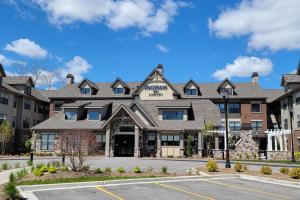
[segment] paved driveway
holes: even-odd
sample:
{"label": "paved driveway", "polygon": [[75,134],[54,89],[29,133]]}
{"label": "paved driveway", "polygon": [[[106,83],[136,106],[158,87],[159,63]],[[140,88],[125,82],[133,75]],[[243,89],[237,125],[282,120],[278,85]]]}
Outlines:
{"label": "paved driveway", "polygon": [[266,200],[278,200],[282,199],[299,200],[299,188],[295,188],[241,179],[237,176],[215,176],[211,177],[192,177],[170,178],[153,179],[112,181],[104,182],[66,184],[42,186],[23,186],[21,188],[26,197],[35,200],[92,200],[123,200],[127,199],[134,200],[152,200],[159,199],[157,200],[192,199],[201,199],[212,200],[216,199],[229,200],[255,200],[259,199]]}

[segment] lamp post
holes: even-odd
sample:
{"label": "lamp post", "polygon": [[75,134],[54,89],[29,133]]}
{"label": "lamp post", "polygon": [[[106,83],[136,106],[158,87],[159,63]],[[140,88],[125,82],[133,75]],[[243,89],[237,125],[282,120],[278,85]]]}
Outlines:
{"label": "lamp post", "polygon": [[290,121],[291,138],[291,152],[292,156],[291,161],[294,162],[295,162],[294,149],[294,142],[293,127],[293,122],[292,124],[293,120],[293,108],[291,107],[289,107]]}
{"label": "lamp post", "polygon": [[231,168],[229,153],[229,149],[228,136],[228,94],[224,93],[223,96],[224,101],[225,115],[225,129],[226,145],[226,150],[225,148],[226,154],[226,161],[225,168]]}

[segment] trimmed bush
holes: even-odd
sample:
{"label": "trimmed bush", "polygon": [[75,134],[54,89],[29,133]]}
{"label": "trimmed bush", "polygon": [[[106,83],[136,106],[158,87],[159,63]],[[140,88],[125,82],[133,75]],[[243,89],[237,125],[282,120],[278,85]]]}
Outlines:
{"label": "trimmed bush", "polygon": [[9,182],[5,185],[4,190],[5,194],[11,199],[16,199],[18,196],[18,190],[16,188],[16,178],[14,174],[12,173],[11,173],[9,178]]}
{"label": "trimmed bush", "polygon": [[141,167],[135,167],[133,170],[134,173],[141,173],[142,172],[140,168]]}
{"label": "trimmed bush", "polygon": [[113,171],[112,170],[110,167],[106,167],[105,170],[105,172],[109,173]]}
{"label": "trimmed bush", "polygon": [[51,167],[48,168],[48,172],[51,173],[56,173],[57,171],[56,167],[51,166]]}
{"label": "trimmed bush", "polygon": [[299,179],[300,177],[300,168],[293,168],[290,172],[290,174],[289,174],[291,178],[295,179]]}
{"label": "trimmed bush", "polygon": [[125,169],[122,167],[120,167],[116,170],[120,173],[125,173]]}
{"label": "trimmed bush", "polygon": [[208,171],[211,172],[216,172],[218,169],[218,165],[216,161],[208,160],[210,161],[208,161],[206,166]]}
{"label": "trimmed bush", "polygon": [[261,171],[262,174],[267,175],[271,175],[272,173],[272,168],[267,166],[262,166],[260,171]]}
{"label": "trimmed bush", "polygon": [[282,169],[281,167],[279,171],[283,174],[289,174],[290,170],[288,168],[284,167],[282,167]]}
{"label": "trimmed bush", "polygon": [[68,166],[64,165],[59,169],[62,171],[68,171]]}
{"label": "trimmed bush", "polygon": [[42,172],[48,172],[48,167],[46,166],[41,166],[43,167],[39,168]]}
{"label": "trimmed bush", "polygon": [[162,166],[161,172],[165,174],[167,173],[168,169],[168,168],[164,166],[163,168]]}
{"label": "trimmed bush", "polygon": [[97,168],[95,171],[95,174],[102,174],[103,172],[101,168]]}
{"label": "trimmed bush", "polygon": [[148,173],[152,173],[153,171],[153,167],[148,167],[147,170]]}
{"label": "trimmed bush", "polygon": [[236,163],[234,167],[235,171],[238,172],[242,172],[243,170],[242,169],[243,167],[241,163],[240,162],[236,162]]}
{"label": "trimmed bush", "polygon": [[34,175],[38,177],[42,176],[43,175],[43,171],[40,169],[37,169],[33,170]]}
{"label": "trimmed bush", "polygon": [[18,181],[19,180],[20,180],[28,174],[27,170],[25,168],[21,170],[20,170],[16,173]]}
{"label": "trimmed bush", "polygon": [[3,162],[1,166],[3,170],[8,170],[9,166],[7,162],[4,162],[4,164]]}

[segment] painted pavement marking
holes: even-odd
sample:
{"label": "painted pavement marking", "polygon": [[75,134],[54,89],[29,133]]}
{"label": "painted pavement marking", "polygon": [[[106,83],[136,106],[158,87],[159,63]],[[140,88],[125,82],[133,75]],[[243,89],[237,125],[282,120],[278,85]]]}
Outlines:
{"label": "painted pavement marking", "polygon": [[108,190],[106,190],[108,189],[103,187],[97,186],[96,189],[97,189],[114,198],[118,200],[125,200],[125,199],[113,193]]}

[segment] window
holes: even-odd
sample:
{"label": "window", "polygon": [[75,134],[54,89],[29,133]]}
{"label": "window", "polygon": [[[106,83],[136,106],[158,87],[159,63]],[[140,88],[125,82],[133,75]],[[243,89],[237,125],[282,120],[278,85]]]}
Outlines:
{"label": "window", "polygon": [[148,142],[147,140],[148,146],[155,146],[155,135],[148,135]]}
{"label": "window", "polygon": [[225,105],[223,103],[219,103],[221,104],[218,104],[218,106],[220,110],[221,113],[224,113],[225,111]]}
{"label": "window", "polygon": [[41,147],[42,150],[54,150],[54,134],[42,134]]}
{"label": "window", "polygon": [[14,98],[13,107],[16,108],[17,106],[17,97],[15,95]]}
{"label": "window", "polygon": [[5,104],[8,105],[8,94],[4,92],[1,92],[0,90],[0,102],[1,104]]}
{"label": "window", "polygon": [[83,94],[91,94],[91,88],[80,88],[80,93]]}
{"label": "window", "polygon": [[31,87],[25,86],[24,90],[25,94],[31,94]]}
{"label": "window", "polygon": [[253,130],[257,131],[262,130],[262,121],[251,121],[251,125],[252,129]]}
{"label": "window", "polygon": [[29,110],[31,109],[31,100],[29,99],[25,99],[24,97],[24,109]]}
{"label": "window", "polygon": [[13,116],[12,119],[12,127],[16,128],[16,116]]}
{"label": "window", "polygon": [[230,103],[229,105],[228,103],[229,113],[240,113],[240,104],[238,103]]}
{"label": "window", "polygon": [[54,102],[54,111],[61,111],[62,110],[61,106],[62,107],[63,102]]}
{"label": "window", "polygon": [[44,112],[44,105],[40,103],[39,102],[38,107],[37,109],[38,113],[43,114]]}
{"label": "window", "polygon": [[96,142],[99,143],[105,143],[106,141],[106,135],[104,134],[96,134]]}
{"label": "window", "polygon": [[255,103],[251,104],[251,112],[261,112],[261,104],[259,103]]}
{"label": "window", "polygon": [[29,128],[29,123],[30,119],[28,117],[24,117],[23,120],[23,128]]}
{"label": "window", "polygon": [[185,94],[188,95],[195,96],[197,92],[196,89],[185,89]]}
{"label": "window", "polygon": [[120,132],[134,132],[135,130],[134,131],[135,127],[133,126],[120,126],[119,130],[120,128]]}
{"label": "window", "polygon": [[0,114],[0,125],[5,121],[7,120],[7,115],[5,114]]}
{"label": "window", "polygon": [[77,118],[77,113],[74,111],[66,111],[65,114],[65,119],[68,120],[76,120]]}
{"label": "window", "polygon": [[229,121],[229,129],[232,131],[240,131],[241,125],[240,121]]}
{"label": "window", "polygon": [[296,97],[296,105],[299,105],[300,103],[300,97]]}
{"label": "window", "polygon": [[163,120],[183,120],[184,111],[183,113],[183,111],[163,111],[162,116],[163,114]]}
{"label": "window", "polygon": [[226,129],[225,128],[225,121],[221,121],[220,128],[222,130]]}
{"label": "window", "polygon": [[171,134],[165,134],[167,135],[162,135],[161,145],[164,146],[179,146],[180,144],[180,139],[179,135]]}
{"label": "window", "polygon": [[225,93],[229,95],[232,95],[233,93],[233,89],[231,88],[220,88],[220,93],[221,95]]}
{"label": "window", "polygon": [[88,114],[88,120],[99,120],[100,118],[100,112],[98,111],[90,111]]}
{"label": "window", "polygon": [[284,129],[286,129],[287,131],[288,127],[288,119],[284,119]]}
{"label": "window", "polygon": [[115,94],[123,94],[124,89],[122,88],[113,88],[114,95]]}

